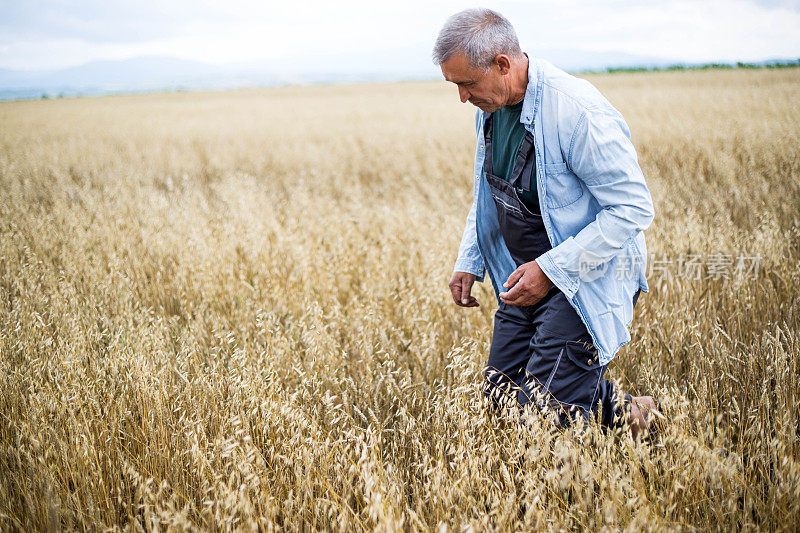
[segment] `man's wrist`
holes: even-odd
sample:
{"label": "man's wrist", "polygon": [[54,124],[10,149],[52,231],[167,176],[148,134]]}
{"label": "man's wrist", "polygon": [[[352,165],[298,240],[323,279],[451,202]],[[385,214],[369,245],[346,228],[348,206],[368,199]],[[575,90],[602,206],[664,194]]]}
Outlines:
{"label": "man's wrist", "polygon": [[546,279],[548,285],[548,289],[552,287],[554,285],[553,281],[549,278],[543,269],[542,269],[540,264],[535,260],[532,262],[536,263],[536,264],[540,271],[542,276]]}
{"label": "man's wrist", "polygon": [[461,272],[473,274],[476,278],[477,281],[482,282],[484,278],[484,266],[482,261],[478,262],[467,260],[462,260],[460,257],[455,263],[453,272]]}

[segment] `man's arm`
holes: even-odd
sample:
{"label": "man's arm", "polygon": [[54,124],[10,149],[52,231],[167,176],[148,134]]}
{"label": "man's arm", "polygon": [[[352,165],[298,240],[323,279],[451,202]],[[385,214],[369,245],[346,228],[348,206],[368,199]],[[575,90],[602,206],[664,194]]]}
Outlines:
{"label": "man's arm", "polygon": [[580,262],[590,257],[595,264],[600,265],[610,260],[623,249],[625,243],[639,232],[648,228],[654,216],[652,200],[637,160],[636,152],[631,142],[628,128],[620,114],[614,110],[599,109],[583,112],[572,134],[566,164],[578,178],[582,180],[603,208],[592,221],[573,237],[569,237],[559,245],[536,258],[537,263],[548,278],[563,292],[571,298],[580,286]]}
{"label": "man's arm", "polygon": [[455,264],[454,272],[464,272],[472,274],[476,277],[476,280],[482,282],[484,279],[484,261],[477,245],[476,216],[477,195],[475,195],[466,222],[459,248],[458,257]]}
{"label": "man's arm", "polygon": [[[482,282],[484,278],[484,261],[477,244],[476,215],[480,170],[476,170],[476,175],[473,181],[473,200],[465,225],[453,274],[449,283],[449,287],[455,303],[461,306],[468,307],[480,306],[477,299],[471,295],[472,286],[476,280]],[[476,126],[476,132],[480,134],[480,110],[477,110],[475,118]],[[478,147],[476,145],[476,161]]]}
{"label": "man's arm", "polygon": [[[483,282],[484,278],[484,261],[478,247],[477,240],[476,221],[476,217],[479,181],[482,169],[474,168],[475,175],[473,181],[473,201],[468,215],[460,244],[454,272],[463,272],[473,274],[478,282]],[[475,159],[477,160],[479,145],[480,147],[480,135],[482,134],[481,119],[481,112],[478,108],[475,113],[476,147],[476,154]]]}

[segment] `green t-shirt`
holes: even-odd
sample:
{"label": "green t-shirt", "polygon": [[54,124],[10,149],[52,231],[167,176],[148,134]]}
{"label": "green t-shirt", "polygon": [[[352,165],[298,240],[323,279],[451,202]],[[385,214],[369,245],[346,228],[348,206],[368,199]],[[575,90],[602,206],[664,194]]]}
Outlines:
{"label": "green t-shirt", "polygon": [[[506,106],[494,112],[492,120],[492,161],[493,173],[500,178],[509,181],[515,167],[517,155],[527,130],[520,121],[521,111],[524,99],[516,104]],[[535,162],[532,170],[531,185],[532,191],[521,191],[521,183],[517,183],[517,192],[521,200],[531,212],[538,214],[540,211],[538,203],[538,195],[536,191]]]}

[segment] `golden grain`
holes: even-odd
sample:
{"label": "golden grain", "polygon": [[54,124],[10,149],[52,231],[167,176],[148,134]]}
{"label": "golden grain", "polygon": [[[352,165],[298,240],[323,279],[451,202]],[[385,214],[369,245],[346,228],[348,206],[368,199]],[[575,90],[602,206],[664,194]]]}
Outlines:
{"label": "golden grain", "polygon": [[486,417],[479,383],[491,336],[493,294],[487,282],[477,288],[480,309],[456,309],[446,287],[471,196],[474,110],[458,103],[454,88],[438,82],[292,88],[3,103],[0,113],[0,530],[101,529],[472,530],[604,529],[794,530],[800,518],[800,113],[800,69],[603,75],[589,77],[626,116],[655,201],[656,218],[647,236],[649,250],[662,267],[683,254],[760,256],[758,275],[696,280],[652,272],[632,325],[633,342],[622,350],[608,372],[629,391],[659,395],[669,419],[655,447],[591,428],[558,432],[534,416],[529,428]]}

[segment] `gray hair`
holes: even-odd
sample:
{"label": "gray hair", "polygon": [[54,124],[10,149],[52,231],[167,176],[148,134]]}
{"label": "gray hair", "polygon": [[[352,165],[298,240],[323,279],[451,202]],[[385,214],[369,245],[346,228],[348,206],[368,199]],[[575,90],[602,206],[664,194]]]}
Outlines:
{"label": "gray hair", "polygon": [[461,52],[465,53],[472,67],[481,69],[485,72],[490,68],[495,57],[499,54],[506,54],[512,57],[520,57],[522,53],[514,28],[508,20],[497,12],[483,8],[475,8],[462,11],[449,17],[440,31],[435,43],[433,51],[433,60],[436,65],[440,65],[455,54]]}

